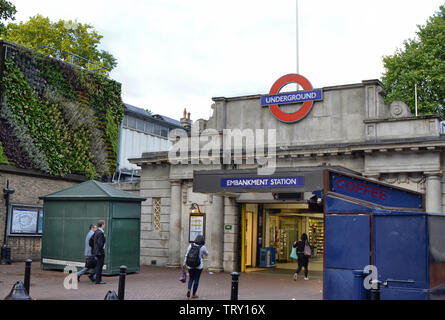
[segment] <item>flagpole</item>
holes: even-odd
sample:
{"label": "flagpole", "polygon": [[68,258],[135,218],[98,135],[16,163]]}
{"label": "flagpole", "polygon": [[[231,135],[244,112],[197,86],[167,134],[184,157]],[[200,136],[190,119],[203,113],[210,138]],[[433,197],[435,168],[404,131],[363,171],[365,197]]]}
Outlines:
{"label": "flagpole", "polygon": [[417,84],[415,84],[415,115],[417,118],[418,114],[418,97],[417,88]]}
{"label": "flagpole", "polygon": [[296,0],[296,60],[296,69],[298,75],[299,73],[299,17],[298,4],[298,0]]}
{"label": "flagpole", "polygon": [[[296,73],[299,74],[299,15],[298,4],[298,0],[296,0]],[[297,83],[297,91],[299,90],[299,86]]]}

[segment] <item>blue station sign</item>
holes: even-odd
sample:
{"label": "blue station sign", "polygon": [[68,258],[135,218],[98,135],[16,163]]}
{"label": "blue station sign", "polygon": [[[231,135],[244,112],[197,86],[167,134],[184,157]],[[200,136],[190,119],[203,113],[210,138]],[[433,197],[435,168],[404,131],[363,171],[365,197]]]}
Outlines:
{"label": "blue station sign", "polygon": [[279,94],[273,95],[265,95],[261,97],[261,106],[268,106],[276,104],[280,105],[283,104],[288,104],[303,103],[309,101],[319,101],[323,100],[323,93],[322,89],[315,89],[317,90],[303,91],[299,91]]}
{"label": "blue station sign", "polygon": [[248,177],[244,178],[225,178],[221,179],[221,188],[259,188],[263,187],[267,188],[276,187],[300,187],[304,186],[304,180],[302,176],[295,176],[293,177],[258,177],[252,178]]}

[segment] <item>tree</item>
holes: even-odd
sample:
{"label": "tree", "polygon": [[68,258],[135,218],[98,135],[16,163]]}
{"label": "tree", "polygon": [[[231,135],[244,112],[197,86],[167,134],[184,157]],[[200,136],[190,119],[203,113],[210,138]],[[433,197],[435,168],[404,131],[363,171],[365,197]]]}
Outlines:
{"label": "tree", "polygon": [[11,20],[15,20],[16,8],[13,4],[8,1],[4,0],[0,0],[0,33],[4,30],[5,26],[3,22],[4,21]]}
{"label": "tree", "polygon": [[[71,20],[67,21],[63,20],[56,22],[52,22],[47,18],[40,15],[32,16],[27,23],[20,22],[19,24],[11,23],[8,24],[3,34],[3,39],[37,51],[43,54],[62,58],[64,60],[91,70],[95,70],[101,73],[108,72],[99,66],[103,66],[110,71],[117,65],[116,59],[111,54],[106,51],[97,49],[103,36],[97,33],[91,25],[79,23]],[[91,60],[89,65],[85,59]],[[72,53],[78,56],[68,54]]]}
{"label": "tree", "polygon": [[414,111],[415,107],[415,87],[417,84],[418,96],[418,107],[419,114],[441,114],[443,118],[445,115],[445,4],[427,21],[425,26],[418,25],[417,38],[408,40],[404,42],[404,50],[398,49],[394,55],[385,56],[383,60],[386,71],[382,79],[387,95],[385,99],[385,103],[390,103],[395,100],[400,100],[404,102]]}

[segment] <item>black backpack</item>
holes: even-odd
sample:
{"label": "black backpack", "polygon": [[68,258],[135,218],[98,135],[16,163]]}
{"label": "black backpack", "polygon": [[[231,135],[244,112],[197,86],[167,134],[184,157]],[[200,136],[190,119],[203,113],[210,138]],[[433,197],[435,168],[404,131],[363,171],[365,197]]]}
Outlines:
{"label": "black backpack", "polygon": [[187,255],[186,260],[186,265],[191,268],[195,268],[199,266],[201,264],[200,255],[200,250],[202,246],[192,244],[192,245]]}

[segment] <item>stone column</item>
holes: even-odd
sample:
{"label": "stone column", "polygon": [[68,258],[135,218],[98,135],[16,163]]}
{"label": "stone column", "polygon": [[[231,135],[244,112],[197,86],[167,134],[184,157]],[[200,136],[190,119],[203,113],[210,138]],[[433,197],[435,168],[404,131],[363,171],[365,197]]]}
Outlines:
{"label": "stone column", "polygon": [[224,197],[224,224],[232,226],[231,230],[224,230],[224,254],[223,263],[225,272],[239,272],[238,267],[239,262],[241,253],[240,253],[238,248],[239,242],[239,231],[240,215],[238,211],[238,207],[236,202],[234,198],[228,197]]}
{"label": "stone column", "polygon": [[426,211],[434,213],[442,213],[442,194],[441,179],[442,173],[438,172],[425,172],[426,180]]}
{"label": "stone column", "polygon": [[223,262],[224,240],[224,201],[223,196],[213,195],[213,201],[211,209],[211,212],[206,215],[206,218],[209,223],[207,225],[211,226],[210,233],[207,233],[207,237],[211,237],[211,248],[208,248],[209,252],[209,258],[210,262],[208,270],[214,272],[223,272]]}
{"label": "stone column", "polygon": [[171,188],[171,194],[170,217],[169,231],[168,250],[168,260],[167,267],[178,267],[181,265],[180,252],[181,226],[181,185],[181,180],[170,180]]}

